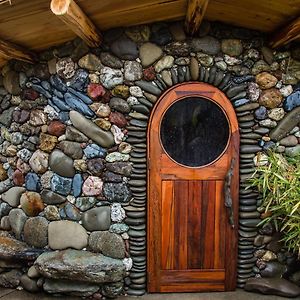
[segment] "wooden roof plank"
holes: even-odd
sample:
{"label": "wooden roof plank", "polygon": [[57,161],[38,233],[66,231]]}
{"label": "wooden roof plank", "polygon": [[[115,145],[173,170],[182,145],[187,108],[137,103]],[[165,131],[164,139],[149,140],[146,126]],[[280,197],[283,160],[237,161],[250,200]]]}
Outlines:
{"label": "wooden roof plank", "polygon": [[36,54],[26,49],[25,49],[18,45],[5,41],[0,39],[0,55],[1,59],[5,60],[14,59],[27,62],[30,63],[34,63],[36,60]]}
{"label": "wooden roof plank", "polygon": [[206,11],[209,1],[210,0],[188,0],[188,4],[185,23],[185,29],[188,34],[193,35],[199,30],[202,21]]}
{"label": "wooden roof plank", "polygon": [[87,43],[91,47],[97,47],[101,44],[102,40],[102,36],[96,27],[90,19],[86,15],[76,3],[75,1],[71,0],[51,0],[51,11],[63,21],[73,32]]}
{"label": "wooden roof plank", "polygon": [[270,46],[273,48],[277,48],[285,45],[292,41],[296,40],[296,39],[300,38],[300,16],[297,18],[292,22],[278,32],[274,34],[270,41]]}

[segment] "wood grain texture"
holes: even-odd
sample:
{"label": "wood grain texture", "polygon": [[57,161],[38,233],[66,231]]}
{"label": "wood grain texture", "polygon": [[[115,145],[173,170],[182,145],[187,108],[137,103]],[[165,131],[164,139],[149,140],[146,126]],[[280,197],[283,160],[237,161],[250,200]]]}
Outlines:
{"label": "wood grain texture", "polygon": [[[32,0],[28,1],[20,0],[14,0],[11,6],[7,5],[1,6],[0,15],[0,35],[2,39],[21,45],[25,48],[35,50],[42,50],[59,44],[72,39],[76,36],[73,31],[69,30],[66,26],[62,26],[61,21],[53,14],[49,8],[50,0]],[[129,26],[154,22],[158,21],[179,20],[184,20],[186,15],[187,0],[103,0],[99,1],[89,0],[79,0],[76,2],[98,29],[102,31],[120,26]],[[247,28],[259,30],[270,33],[291,21],[300,14],[300,0],[266,0],[262,1],[254,0],[210,0],[205,16],[208,20],[219,21]]]}
{"label": "wood grain texture", "polygon": [[[230,102],[223,93],[216,88],[204,83],[191,83],[177,85],[164,93],[156,104],[150,117],[148,129],[148,235],[147,251],[148,255],[148,292],[174,292],[213,291],[234,290],[236,282],[237,240],[237,231],[232,229],[228,220],[228,214],[224,206],[224,180],[232,158],[239,156],[239,135],[237,119],[233,108]],[[161,145],[159,134],[161,118],[168,107],[175,101],[189,96],[193,97],[198,96],[204,97],[219,105],[227,117],[230,125],[230,138],[226,148],[220,157],[215,161],[205,166],[196,168],[186,167],[179,165],[168,157]],[[234,173],[232,193],[235,222],[238,222],[238,196],[239,168],[238,163],[234,167]]]}
{"label": "wood grain texture", "polygon": [[270,46],[273,48],[278,48],[287,44],[299,38],[300,38],[300,15],[299,17],[282,29],[279,29],[279,32],[274,33],[274,34],[270,41]]}
{"label": "wood grain texture", "polygon": [[207,7],[209,2],[209,0],[188,0],[188,4],[185,22],[185,29],[186,31],[189,35],[193,35],[198,32],[199,29],[202,21],[206,12]]}
{"label": "wood grain texture", "polygon": [[68,27],[70,29],[78,36],[82,39],[91,47],[97,47],[101,44],[102,40],[102,36],[93,23],[86,15],[76,3],[74,0],[52,0],[50,5],[51,11],[63,21]]}
{"label": "wood grain texture", "polygon": [[4,60],[14,59],[30,63],[34,63],[36,60],[36,54],[31,51],[24,49],[18,45],[2,40],[0,40],[0,57]]}

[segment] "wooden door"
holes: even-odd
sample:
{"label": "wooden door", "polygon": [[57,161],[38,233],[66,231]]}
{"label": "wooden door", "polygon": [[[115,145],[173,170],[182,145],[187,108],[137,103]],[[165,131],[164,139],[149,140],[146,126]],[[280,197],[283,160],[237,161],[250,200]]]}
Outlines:
{"label": "wooden door", "polygon": [[[237,247],[239,164],[239,135],[237,119],[231,103],[221,91],[206,83],[184,83],[176,86],[167,91],[158,102],[153,110],[149,123],[148,134],[148,234],[147,254],[148,264],[148,292],[185,292],[208,291],[223,291],[234,290],[236,285]],[[206,129],[209,134],[202,134]],[[183,131],[186,136],[182,139]]]}

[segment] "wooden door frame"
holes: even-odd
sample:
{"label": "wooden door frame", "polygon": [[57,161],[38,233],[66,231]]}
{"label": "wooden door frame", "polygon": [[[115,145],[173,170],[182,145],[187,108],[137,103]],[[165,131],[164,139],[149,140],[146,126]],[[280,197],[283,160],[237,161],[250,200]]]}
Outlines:
{"label": "wooden door frame", "polygon": [[[157,280],[149,285],[149,276],[147,276],[147,287],[149,292],[151,292],[158,289],[152,288],[158,286],[159,276],[159,268],[155,268],[156,265],[160,265],[160,261],[157,261],[157,257],[151,250],[160,246],[161,240],[159,234],[152,234],[149,229],[151,225],[151,218],[148,216],[152,215],[155,218],[160,217],[161,213],[161,209],[159,205],[150,203],[149,190],[150,183],[149,172],[150,169],[157,168],[157,164],[151,161],[149,157],[151,124],[152,124],[158,109],[161,109],[162,101],[170,94],[175,92],[178,95],[176,101],[188,97],[193,97],[193,96],[205,98],[217,104],[222,109],[228,120],[230,128],[231,135],[230,139],[237,155],[236,162],[238,165],[239,161],[239,131],[238,122],[235,111],[231,103],[224,93],[212,85],[200,82],[185,82],[173,86],[164,92],[156,103],[152,110],[148,121],[147,140],[147,147],[148,151],[147,158],[147,183],[148,187],[147,192],[147,197],[148,201],[147,206],[147,274],[152,273]],[[225,251],[226,259],[225,267],[227,282],[226,280],[225,291],[234,290],[236,286],[237,266],[237,251],[238,233],[237,229],[233,230],[230,226],[227,226],[226,231],[226,242]],[[233,183],[235,187],[232,191],[232,197],[238,201],[234,206],[234,217],[236,229],[238,226],[238,206],[239,184],[239,167],[237,167],[234,174],[235,182]],[[167,104],[163,108],[165,112],[171,104]],[[212,163],[213,165],[218,159]],[[161,123],[161,117],[159,121]]]}

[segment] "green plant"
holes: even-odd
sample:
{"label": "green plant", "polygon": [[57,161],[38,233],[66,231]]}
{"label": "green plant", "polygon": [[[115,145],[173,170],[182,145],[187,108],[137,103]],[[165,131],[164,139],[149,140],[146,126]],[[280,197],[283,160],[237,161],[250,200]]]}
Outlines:
{"label": "green plant", "polygon": [[268,163],[264,166],[257,167],[250,180],[251,186],[256,187],[263,197],[261,208],[265,210],[267,217],[259,225],[264,223],[271,222],[275,225],[276,230],[280,231],[284,234],[282,239],[289,250],[297,253],[300,258],[300,157],[289,158],[275,152],[270,152],[268,155]]}

